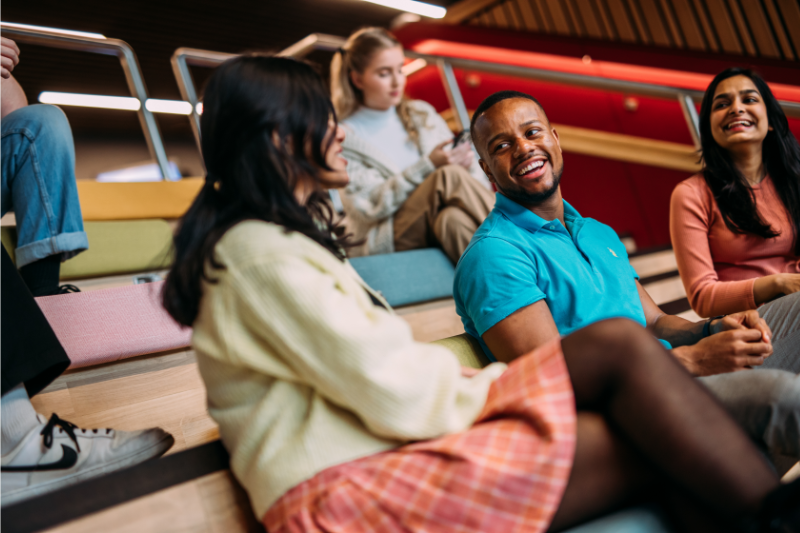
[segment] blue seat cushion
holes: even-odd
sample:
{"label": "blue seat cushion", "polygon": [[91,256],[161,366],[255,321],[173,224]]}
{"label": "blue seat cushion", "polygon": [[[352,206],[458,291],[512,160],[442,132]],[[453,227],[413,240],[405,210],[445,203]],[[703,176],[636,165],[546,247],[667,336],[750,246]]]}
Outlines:
{"label": "blue seat cushion", "polygon": [[564,533],[670,533],[674,530],[668,528],[662,514],[655,507],[646,506],[626,509],[600,518],[565,531]]}
{"label": "blue seat cushion", "polygon": [[369,286],[380,292],[392,307],[396,307],[445,298],[451,298],[454,278],[454,267],[442,251],[435,248],[423,249],[354,258],[350,259],[352,266]]}

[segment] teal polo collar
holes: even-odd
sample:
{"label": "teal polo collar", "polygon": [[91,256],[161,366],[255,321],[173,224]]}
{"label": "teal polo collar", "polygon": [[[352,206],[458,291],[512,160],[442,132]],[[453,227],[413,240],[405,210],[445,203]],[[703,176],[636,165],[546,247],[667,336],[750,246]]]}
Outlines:
{"label": "teal polo collar", "polygon": [[[548,221],[542,218],[523,206],[507,197],[501,193],[497,191],[495,208],[513,223],[517,226],[533,233],[537,232],[544,227],[552,228],[553,224],[562,225],[557,221]],[[564,205],[564,214],[566,225],[580,227],[584,219],[575,208],[570,205],[566,200],[562,200]]]}

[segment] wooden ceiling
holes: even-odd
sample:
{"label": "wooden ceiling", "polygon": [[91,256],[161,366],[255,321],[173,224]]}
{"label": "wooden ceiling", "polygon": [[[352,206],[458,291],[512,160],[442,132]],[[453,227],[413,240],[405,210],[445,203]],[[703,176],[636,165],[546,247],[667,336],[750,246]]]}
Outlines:
{"label": "wooden ceiling", "polygon": [[800,0],[465,0],[448,11],[448,22],[498,28],[507,28],[540,33],[709,52],[794,61],[800,60]]}

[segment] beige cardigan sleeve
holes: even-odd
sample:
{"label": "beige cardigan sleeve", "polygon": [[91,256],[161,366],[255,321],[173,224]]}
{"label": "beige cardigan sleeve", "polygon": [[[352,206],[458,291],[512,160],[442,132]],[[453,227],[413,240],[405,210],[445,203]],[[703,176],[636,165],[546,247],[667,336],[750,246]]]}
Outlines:
{"label": "beige cardigan sleeve", "polygon": [[[506,369],[504,364],[492,364],[473,378],[462,377],[458,359],[444,347],[414,342],[409,326],[402,319],[378,307],[367,308],[353,295],[346,294],[338,285],[335,278],[300,257],[287,254],[260,260],[231,271],[235,305],[240,308],[236,314],[247,318],[247,328],[288,366],[292,367],[301,380],[327,400],[355,414],[371,432],[382,437],[405,440],[426,439],[464,430],[471,425],[483,409],[490,385]],[[252,355],[244,363],[256,371],[269,372],[266,352],[263,358]],[[253,354],[253,350],[233,350],[242,354]]]}

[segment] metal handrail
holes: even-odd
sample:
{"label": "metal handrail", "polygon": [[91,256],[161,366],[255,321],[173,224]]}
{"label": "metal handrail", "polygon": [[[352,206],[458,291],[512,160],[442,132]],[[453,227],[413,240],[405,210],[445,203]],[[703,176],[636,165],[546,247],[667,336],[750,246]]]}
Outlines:
{"label": "metal handrail", "polygon": [[164,179],[169,179],[169,167],[166,153],[157,123],[152,113],[145,107],[148,97],[142,74],[134,51],[126,42],[116,39],[72,35],[39,29],[12,27],[0,21],[0,27],[4,36],[23,43],[62,49],[79,51],[103,55],[112,55],[119,58],[131,95],[140,101],[139,118],[150,154],[156,161]]}
{"label": "metal handrail", "polygon": [[[192,104],[192,112],[189,117],[191,126],[198,148],[202,151],[201,145],[200,122],[197,106],[199,101],[189,66],[197,66],[213,68],[225,61],[240,55],[185,47],[181,47],[175,50],[171,58],[172,69],[182,98]],[[345,38],[326,34],[315,33],[307,36],[296,43],[277,53],[278,56],[293,57],[302,57],[315,50],[335,51],[346,43]]]}
{"label": "metal handrail", "polygon": [[[452,69],[455,68],[530,79],[601,90],[676,100],[680,103],[695,146],[699,148],[699,120],[694,103],[702,101],[703,91],[647,83],[613,79],[581,74],[553,71],[530,67],[501,64],[491,62],[419,53],[406,50],[405,55],[410,58],[421,59],[438,66],[454,116],[463,130],[469,123],[469,115]],[[180,74],[176,65],[181,64],[185,67],[186,61],[191,55],[190,64],[212,67],[235,55],[195,49],[178,48],[172,56],[173,67],[181,92],[194,95],[195,101],[189,100],[196,107],[194,86],[188,71]],[[346,42],[344,38],[322,34],[312,34],[282,51],[278,55],[298,57],[314,50],[336,50]],[[800,117],[800,103],[784,101],[779,102],[787,116]],[[196,140],[200,144],[199,119],[195,111],[192,117]]]}

